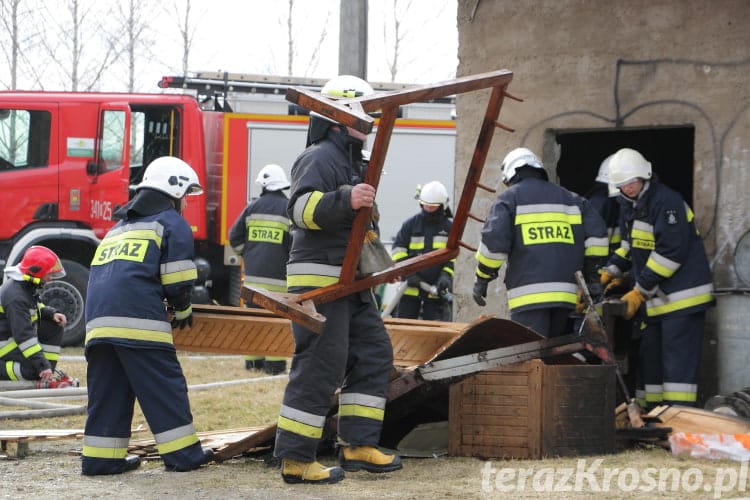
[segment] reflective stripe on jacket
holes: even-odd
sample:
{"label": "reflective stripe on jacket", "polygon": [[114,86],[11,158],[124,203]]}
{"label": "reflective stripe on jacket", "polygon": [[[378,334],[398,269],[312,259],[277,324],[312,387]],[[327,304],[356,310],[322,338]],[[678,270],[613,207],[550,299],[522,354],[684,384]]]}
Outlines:
{"label": "reflective stripe on jacket", "polygon": [[287,281],[290,292],[300,288],[321,287],[337,283],[356,211],[351,208],[351,187],[360,177],[358,159],[351,160],[346,135],[329,129],[326,140],[311,145],[296,159],[291,172],[292,182],[288,213],[292,221],[292,247],[287,268]]}
{"label": "reflective stripe on jacket", "polygon": [[156,346],[174,349],[170,326],[164,300],[173,306],[189,305],[189,293],[198,274],[193,260],[194,250],[192,231],[186,220],[174,208],[152,214],[119,221],[108,233],[98,247],[92,260],[86,302],[86,345],[98,342],[105,342],[133,346]]}
{"label": "reflective stripe on jacket", "polygon": [[37,333],[38,322],[41,316],[51,319],[56,310],[39,303],[35,297],[36,285],[26,282],[7,278],[0,288],[0,359],[6,357],[17,349],[25,359],[29,361],[36,370],[40,372],[51,367],[45,354],[44,347],[39,341]]}
{"label": "reflective stripe on jacket", "polygon": [[620,225],[623,238],[620,248],[611,256],[608,264],[613,264],[622,271],[631,270],[636,282],[636,287],[647,297],[646,310],[648,318],[659,318],[669,315],[687,314],[708,308],[715,304],[711,273],[704,247],[694,222],[694,214],[678,193],[660,182],[651,181],[645,184],[639,199],[634,202],[623,197]]}
{"label": "reflective stripe on jacket", "polygon": [[244,269],[244,285],[279,292],[286,292],[286,266],[291,246],[290,221],[287,215],[288,198],[280,191],[265,191],[262,195],[248,204],[232,226],[229,233],[229,241],[234,250],[243,255]]}
{"label": "reflective stripe on jacket", "polygon": [[[393,242],[391,253],[394,263],[438,249],[446,248],[448,237],[453,221],[442,213],[428,213],[421,211],[405,221],[402,225]],[[447,262],[419,271],[419,275],[423,281],[431,285],[435,285],[442,271],[453,277],[455,258]],[[407,287],[403,295],[418,296],[426,293],[414,287]]]}
{"label": "reflective stripe on jacket", "polygon": [[609,243],[609,248],[610,254],[619,248],[622,239],[620,231],[619,222],[620,205],[616,197],[609,197],[607,185],[597,182],[598,185],[589,197],[589,201],[594,209],[598,212],[606,224]]}
{"label": "reflective stripe on jacket", "polygon": [[523,178],[500,194],[494,202],[486,219],[476,257],[477,261],[476,276],[485,279],[495,279],[501,266],[507,262],[505,277],[510,311],[518,311],[551,307],[574,307],[576,300],[575,272],[583,269],[585,258],[602,258],[608,254],[608,243],[604,221],[585,199],[557,185],[535,177]]}

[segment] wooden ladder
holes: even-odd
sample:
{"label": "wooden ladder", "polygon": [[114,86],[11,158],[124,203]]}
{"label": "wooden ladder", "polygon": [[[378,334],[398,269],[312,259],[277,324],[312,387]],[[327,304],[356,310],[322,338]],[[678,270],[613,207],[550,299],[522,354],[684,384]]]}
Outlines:
{"label": "wooden ladder", "polygon": [[480,180],[495,129],[514,131],[497,121],[505,97],[521,101],[506,91],[514,75],[506,69],[491,72],[463,77],[454,80],[397,91],[347,99],[333,99],[316,92],[300,88],[288,88],[286,96],[287,100],[367,134],[371,133],[375,120],[367,113],[380,112],[380,117],[368,167],[363,182],[378,188],[384,161],[400,106],[458,94],[491,88],[491,92],[465,182],[454,216],[446,247],[400,261],[384,271],[364,276],[357,276],[357,266],[373,208],[360,208],[354,220],[338,283],[300,294],[272,292],[244,285],[240,294],[243,298],[317,332],[322,332],[326,318],[315,310],[315,304],[325,303],[379,285],[456,258],[460,246],[476,252],[476,249],[461,240],[468,219],[484,220],[470,212],[477,188],[495,193],[494,189],[482,184]]}

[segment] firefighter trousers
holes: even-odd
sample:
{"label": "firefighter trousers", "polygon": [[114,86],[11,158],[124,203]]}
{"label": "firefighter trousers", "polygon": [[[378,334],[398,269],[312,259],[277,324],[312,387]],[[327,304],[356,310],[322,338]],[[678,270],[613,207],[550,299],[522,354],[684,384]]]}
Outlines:
{"label": "firefighter trousers", "polygon": [[442,321],[450,321],[450,304],[446,301],[442,299],[433,299],[417,297],[405,296],[400,299],[398,306],[397,313],[398,318],[417,319]]}
{"label": "firefighter trousers", "polygon": [[187,391],[187,385],[175,351],[164,349],[126,347],[107,343],[97,343],[86,348],[87,369],[88,409],[83,445],[82,473],[87,475],[116,474],[124,469],[136,397],[155,439],[157,449],[168,470],[192,470],[205,463],[206,457],[193,426]]}
{"label": "firefighter trousers", "polygon": [[[39,380],[39,370],[30,362],[26,359],[20,351],[16,348],[6,355],[0,358],[0,363],[2,367],[0,370],[0,380],[17,380],[19,373],[22,380],[28,380],[35,381]],[[64,329],[52,320],[43,320],[38,322],[37,333],[37,338],[42,347],[45,357],[48,361],[52,370],[54,371],[59,358]]]}
{"label": "firefighter trousers", "polygon": [[570,316],[572,309],[559,307],[548,307],[514,312],[510,312],[510,319],[527,327],[546,338],[551,338],[560,336],[568,333]]}
{"label": "firefighter trousers", "polygon": [[335,391],[340,388],[338,415],[338,440],[351,445],[378,445],[385,409],[387,385],[393,366],[393,353],[390,339],[369,292],[360,292],[316,307],[326,318],[326,326],[319,335],[293,322],[295,351],[279,417],[274,454],[278,457],[308,462],[315,460],[317,447],[322,438],[326,418],[332,405]]}
{"label": "firefighter trousers", "polygon": [[703,334],[706,314],[704,310],[692,314],[674,317],[668,317],[656,322],[648,324],[642,334],[639,356],[640,366],[645,391],[645,401],[647,408],[662,403],[695,406],[697,399],[697,385]]}

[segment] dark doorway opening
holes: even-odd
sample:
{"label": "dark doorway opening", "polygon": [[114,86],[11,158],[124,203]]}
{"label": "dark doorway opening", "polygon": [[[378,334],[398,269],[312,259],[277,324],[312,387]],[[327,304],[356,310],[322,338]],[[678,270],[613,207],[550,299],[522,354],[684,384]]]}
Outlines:
{"label": "dark doorway opening", "polygon": [[652,164],[652,168],[659,180],[680,193],[689,204],[693,205],[693,184],[694,142],[695,130],[693,126],[670,127],[627,128],[607,129],[569,129],[553,131],[556,141],[561,146],[561,152],[557,167],[557,174],[560,185],[585,197],[594,185],[594,181],[601,163],[606,157],[624,147],[636,149]]}

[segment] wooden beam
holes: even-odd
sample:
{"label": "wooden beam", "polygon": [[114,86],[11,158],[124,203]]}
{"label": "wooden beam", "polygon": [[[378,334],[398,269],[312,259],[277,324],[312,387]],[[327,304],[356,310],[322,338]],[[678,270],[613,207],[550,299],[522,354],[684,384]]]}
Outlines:
{"label": "wooden beam", "polygon": [[[497,120],[507,88],[514,75],[507,69],[459,78],[454,80],[402,90],[348,99],[336,99],[303,89],[288,89],[286,99],[368,134],[372,123],[366,113],[382,111],[367,173],[364,182],[377,188],[399,106],[415,102],[427,101],[445,96],[492,88],[469,169],[457,207],[446,248],[432,251],[394,266],[382,272],[366,276],[357,276],[357,265],[362,249],[364,237],[370,222],[372,208],[361,208],[355,216],[338,283],[298,295],[269,293],[261,290],[243,291],[244,298],[297,322],[316,332],[321,332],[326,322],[307,306],[328,302],[383,283],[391,282],[418,271],[456,258],[461,246],[469,247],[460,241],[468,219],[477,188],[485,188],[480,181],[494,131],[498,129]],[[511,130],[507,126],[500,129]]]}

